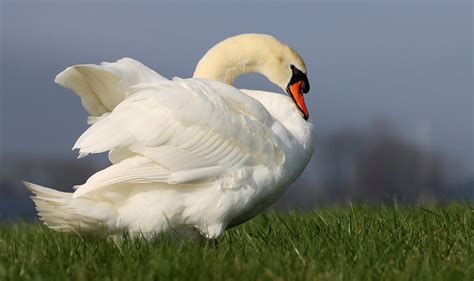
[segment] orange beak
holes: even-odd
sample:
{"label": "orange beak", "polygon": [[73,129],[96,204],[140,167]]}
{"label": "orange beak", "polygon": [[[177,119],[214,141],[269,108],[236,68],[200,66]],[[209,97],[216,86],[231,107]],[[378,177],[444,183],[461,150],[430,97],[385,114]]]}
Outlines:
{"label": "orange beak", "polygon": [[304,119],[307,120],[309,117],[309,113],[305,103],[302,86],[303,80],[301,80],[289,85],[289,93],[291,97],[297,106],[301,113]]}

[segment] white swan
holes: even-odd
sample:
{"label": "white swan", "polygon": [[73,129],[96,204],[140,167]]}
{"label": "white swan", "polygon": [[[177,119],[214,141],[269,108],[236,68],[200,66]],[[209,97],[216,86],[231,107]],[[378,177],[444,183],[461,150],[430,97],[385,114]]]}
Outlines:
{"label": "white swan", "polygon": [[[158,233],[171,233],[186,237],[198,233],[209,239],[217,238],[227,229],[250,219],[272,204],[302,172],[312,155],[314,147],[313,125],[309,122],[303,94],[309,90],[305,64],[296,52],[269,35],[257,34],[243,34],[226,39],[210,49],[198,63],[193,78],[168,80],[133,59],[125,58],[113,63],[103,63],[99,65],[78,65],[67,68],[57,76],[55,82],[76,92],[90,115],[90,127],[80,136],[73,148],[80,150],[80,157],[93,153],[109,152],[110,166],[92,176],[72,193],[62,192],[24,182],[35,195],[34,200],[40,219],[51,229],[64,232],[108,233],[117,234],[125,231],[150,237]],[[287,92],[291,98],[279,94],[260,91],[240,90],[230,86],[236,77],[246,72],[259,72]]]}

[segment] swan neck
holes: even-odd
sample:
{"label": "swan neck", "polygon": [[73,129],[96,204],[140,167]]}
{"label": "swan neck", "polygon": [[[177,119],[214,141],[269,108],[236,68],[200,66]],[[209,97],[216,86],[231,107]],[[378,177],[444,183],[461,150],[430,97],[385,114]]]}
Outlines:
{"label": "swan neck", "polygon": [[227,42],[223,41],[212,48],[206,53],[198,63],[194,73],[193,77],[206,78],[220,81],[230,85],[232,85],[235,79],[241,75],[246,73],[255,72],[260,73],[268,77],[264,71],[265,57],[265,52],[255,44],[226,44]]}

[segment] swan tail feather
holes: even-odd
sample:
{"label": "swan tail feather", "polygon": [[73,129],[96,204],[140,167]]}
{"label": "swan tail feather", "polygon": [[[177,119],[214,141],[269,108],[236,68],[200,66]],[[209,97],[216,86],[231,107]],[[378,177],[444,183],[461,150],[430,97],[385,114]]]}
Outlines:
{"label": "swan tail feather", "polygon": [[28,189],[34,194],[31,198],[35,204],[39,219],[49,228],[56,231],[67,233],[103,233],[110,229],[110,224],[111,218],[116,217],[113,210],[108,206],[98,205],[91,201],[83,198],[75,199],[72,196],[73,193],[59,191],[28,182],[23,182]]}

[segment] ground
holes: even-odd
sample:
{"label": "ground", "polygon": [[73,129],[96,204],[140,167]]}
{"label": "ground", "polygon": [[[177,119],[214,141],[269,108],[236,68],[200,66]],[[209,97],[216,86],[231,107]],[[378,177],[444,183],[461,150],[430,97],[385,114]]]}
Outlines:
{"label": "ground", "polygon": [[182,242],[166,240],[146,241],[142,239],[131,239],[124,237],[124,241],[118,243],[106,238],[93,238],[55,233],[36,223],[27,223],[0,226],[0,280],[398,280],[443,280],[474,281],[474,210],[472,205],[465,203],[446,206],[405,207],[365,206],[317,209],[311,212],[267,213],[245,224],[226,232],[217,244],[201,242]]}

